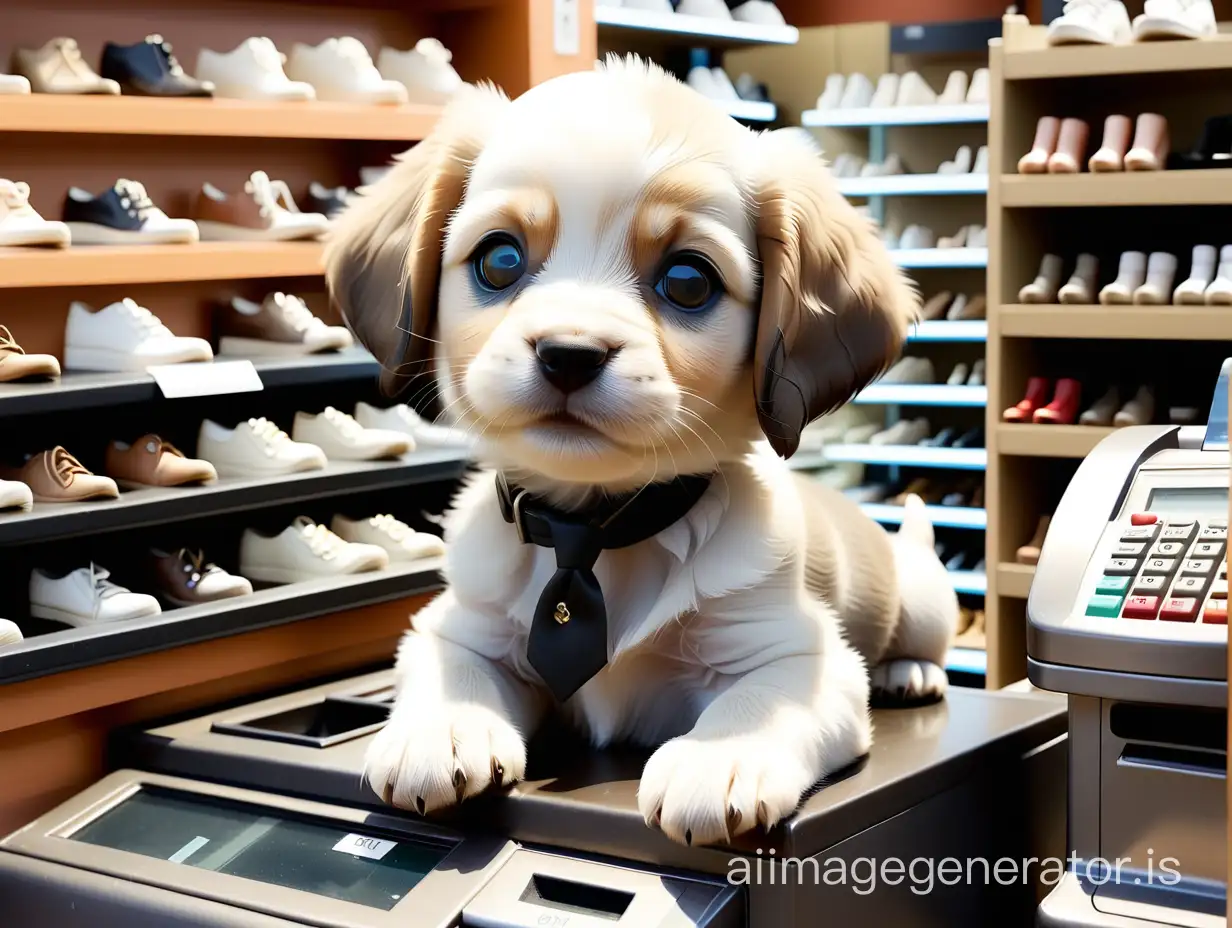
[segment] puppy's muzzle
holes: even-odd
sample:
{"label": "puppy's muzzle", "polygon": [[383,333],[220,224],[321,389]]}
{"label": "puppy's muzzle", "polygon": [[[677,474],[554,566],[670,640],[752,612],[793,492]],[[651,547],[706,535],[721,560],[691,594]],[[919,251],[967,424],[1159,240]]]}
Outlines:
{"label": "puppy's muzzle", "polygon": [[579,390],[595,380],[614,353],[607,347],[593,340],[581,338],[544,337],[536,341],[534,347],[540,373],[548,383],[567,395]]}

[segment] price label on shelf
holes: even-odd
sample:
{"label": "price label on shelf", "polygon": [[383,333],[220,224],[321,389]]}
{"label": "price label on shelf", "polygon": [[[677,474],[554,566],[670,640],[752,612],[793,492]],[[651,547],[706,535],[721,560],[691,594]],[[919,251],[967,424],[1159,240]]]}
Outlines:
{"label": "price label on shelf", "polygon": [[263,384],[252,362],[247,360],[235,360],[151,366],[147,369],[165,398],[180,398],[262,391]]}

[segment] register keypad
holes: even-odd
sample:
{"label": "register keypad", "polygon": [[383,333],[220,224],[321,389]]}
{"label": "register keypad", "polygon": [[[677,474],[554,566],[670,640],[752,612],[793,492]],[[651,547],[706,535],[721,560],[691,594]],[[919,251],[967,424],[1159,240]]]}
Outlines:
{"label": "register keypad", "polygon": [[1114,545],[1099,582],[1086,610],[1087,616],[1133,620],[1226,625],[1228,594],[1225,554],[1227,542],[1227,521],[1222,519],[1205,523],[1183,518],[1166,521],[1151,513],[1136,513],[1122,528],[1118,544]]}

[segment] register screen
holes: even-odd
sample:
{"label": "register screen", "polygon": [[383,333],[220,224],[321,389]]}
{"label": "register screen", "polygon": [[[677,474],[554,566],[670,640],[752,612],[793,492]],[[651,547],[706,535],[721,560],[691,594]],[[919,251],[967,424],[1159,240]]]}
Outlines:
{"label": "register screen", "polygon": [[1149,511],[1165,516],[1189,515],[1202,520],[1227,518],[1229,508],[1229,491],[1227,487],[1160,487],[1152,490],[1147,507]]}
{"label": "register screen", "polygon": [[143,788],[73,833],[71,840],[120,850],[386,910],[391,909],[448,854],[448,847],[394,840],[377,834],[348,831],[349,825],[288,817],[271,808],[226,801],[178,791]]}

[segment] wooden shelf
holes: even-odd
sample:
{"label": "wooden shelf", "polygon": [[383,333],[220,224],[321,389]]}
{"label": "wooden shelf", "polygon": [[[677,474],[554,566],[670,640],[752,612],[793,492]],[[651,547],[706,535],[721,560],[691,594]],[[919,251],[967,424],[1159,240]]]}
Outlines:
{"label": "wooden shelf", "polygon": [[0,248],[0,288],[80,286],[314,276],[322,273],[322,246],[319,242],[245,243],[209,243],[189,245],[79,246],[61,250],[26,248]]}
{"label": "wooden shelf", "polygon": [[1082,458],[1091,452],[1096,445],[1116,429],[1112,427],[1073,425],[1047,425],[1004,423],[995,428],[995,446],[997,455],[1061,458]]}
{"label": "wooden shelf", "polygon": [[1002,305],[998,311],[999,332],[1002,337],[1081,339],[1232,340],[1232,306],[1162,306],[1023,304]]}
{"label": "wooden shelf", "polygon": [[634,30],[674,39],[703,39],[706,46],[763,44],[794,45],[799,41],[799,30],[791,26],[761,25],[734,20],[685,15],[669,12],[665,13],[628,8],[596,5],[594,11],[595,21],[600,30]]}
{"label": "wooden shelf", "polygon": [[970,123],[987,123],[990,110],[989,104],[959,104],[918,106],[813,110],[803,111],[800,122],[806,127],[846,127],[850,128],[892,126],[955,124]]}
{"label": "wooden shelf", "polygon": [[996,566],[996,582],[998,595],[1012,598],[1024,599],[1028,597],[1030,587],[1034,577],[1035,565],[1027,565],[1010,562],[1004,562]]}
{"label": "wooden shelf", "polygon": [[165,99],[145,97],[65,96],[35,94],[26,96],[0,96],[0,124],[5,132],[23,132],[266,138],[383,140],[414,141],[424,138],[437,123],[441,107],[421,105],[389,106],[314,102],[294,103],[261,102],[224,99]]}
{"label": "wooden shelf", "polygon": [[1232,169],[1107,173],[1084,173],[1068,175],[1004,175],[999,180],[1002,206],[1011,207],[1155,206],[1232,204]]}

